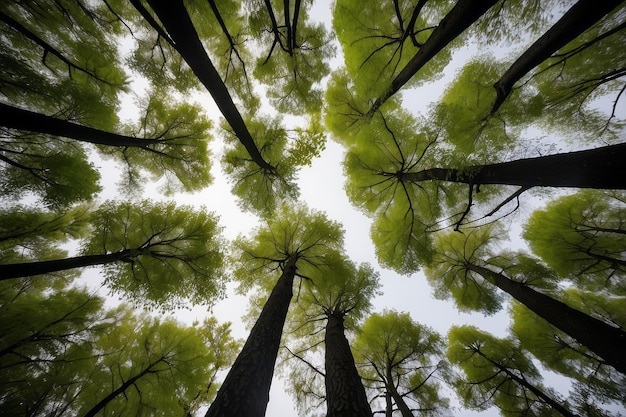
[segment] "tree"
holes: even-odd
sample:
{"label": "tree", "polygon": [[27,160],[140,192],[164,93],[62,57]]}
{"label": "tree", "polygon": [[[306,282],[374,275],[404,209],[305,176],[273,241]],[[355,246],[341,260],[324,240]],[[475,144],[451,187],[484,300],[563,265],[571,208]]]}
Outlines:
{"label": "tree", "polygon": [[221,230],[216,219],[211,213],[193,210],[189,207],[145,201],[138,205],[127,203],[116,204],[112,202],[105,203],[90,216],[92,232],[89,238],[84,241],[81,255],[69,258],[0,265],[0,273],[3,279],[32,276],[81,267],[103,265],[106,285],[113,291],[123,293],[129,298],[148,306],[164,308],[183,306],[189,299],[194,303],[209,303],[222,294],[224,282],[222,242],[219,235]]}
{"label": "tree", "polygon": [[[626,231],[624,212],[625,200],[622,193],[587,190],[571,195],[561,197],[549,203],[546,208],[533,212],[525,226],[524,237],[529,243],[532,250],[562,276],[571,276],[577,284],[592,291],[600,291],[606,288],[610,292],[617,295],[626,295],[625,277],[626,263],[623,259]],[[598,279],[598,275],[602,275],[605,279]]]}
{"label": "tree", "polygon": [[[358,373],[352,351],[347,337],[357,327],[358,323],[371,307],[371,299],[378,293],[379,283],[378,274],[367,264],[355,265],[341,254],[336,253],[327,258],[328,264],[307,276],[289,324],[287,343],[297,346],[293,348],[285,347],[288,353],[287,360],[291,365],[290,380],[291,390],[297,400],[298,408],[305,412],[309,412],[308,403],[320,399],[326,404],[325,416],[370,416],[372,411],[368,402],[362,380]],[[312,377],[306,371],[311,368],[315,373]]]}
{"label": "tree", "polygon": [[[546,367],[576,381],[573,385],[573,397],[578,398],[576,407],[581,410],[591,409],[590,415],[603,415],[601,404],[605,407],[617,403],[625,404],[624,389],[626,382],[626,376],[616,371],[603,360],[573,338],[558,329],[522,305],[515,302],[512,306],[512,315],[513,321],[511,329],[520,342],[520,346],[531,353]],[[567,289],[562,297],[571,305],[589,314],[600,315],[606,321],[610,319],[612,323],[621,324],[620,329],[624,329],[623,325],[624,297],[610,298],[596,294],[582,293],[574,289]]]}
{"label": "tree", "polygon": [[442,395],[441,388],[437,381],[445,370],[443,355],[443,345],[440,335],[430,328],[413,321],[408,313],[400,313],[392,310],[370,315],[360,327],[353,344],[355,359],[361,370],[366,386],[380,397],[385,397],[385,415],[390,417],[396,409],[402,417],[412,417],[417,414],[428,416],[445,415],[449,405],[447,399]]}
{"label": "tree", "polygon": [[505,292],[543,318],[587,347],[620,372],[626,373],[626,368],[620,355],[615,354],[615,346],[626,346],[626,332],[569,306],[558,299],[533,289],[532,286],[550,288],[557,279],[549,269],[523,254],[491,256],[487,248],[497,231],[491,231],[487,228],[481,228],[464,235],[456,233],[440,236],[438,240],[438,255],[425,273],[435,288],[435,295],[442,298],[452,296],[460,306],[490,313],[500,308],[501,299],[497,296],[495,287]]}
{"label": "tree", "polygon": [[498,407],[503,416],[540,415],[558,415],[574,417],[574,413],[567,409],[553,392],[541,386],[539,372],[525,353],[511,339],[499,339],[472,326],[453,326],[448,335],[449,344],[448,351],[448,358],[452,364],[458,365],[465,374],[465,378],[460,378],[455,384],[458,393],[466,406],[482,410],[494,405]]}
{"label": "tree", "polygon": [[[235,241],[235,276],[241,283],[241,290],[245,291],[257,284],[270,293],[241,351],[238,355],[208,411],[206,416],[264,416],[269,398],[269,391],[284,325],[293,294],[294,277],[304,275],[324,264],[329,253],[340,251],[344,236],[339,225],[327,219],[324,215],[301,206],[283,206],[280,211],[265,220],[265,224],[255,230],[255,234],[247,239],[242,237]],[[274,281],[276,271],[280,271],[280,276],[271,289],[267,289]]]}
{"label": "tree", "polygon": [[[131,316],[127,315],[123,322],[103,334],[97,342],[97,346],[109,353],[98,362],[98,370],[92,378],[93,383],[84,388],[77,399],[78,414],[87,417],[91,417],[104,413],[113,413],[128,410],[132,413],[144,411],[154,415],[165,416],[191,414],[210,401],[217,390],[216,374],[227,367],[239,346],[230,335],[229,324],[221,325],[213,318],[206,319],[203,323],[196,323],[192,326],[184,326],[171,319],[162,320],[138,316]],[[120,346],[121,340],[126,342]]]}

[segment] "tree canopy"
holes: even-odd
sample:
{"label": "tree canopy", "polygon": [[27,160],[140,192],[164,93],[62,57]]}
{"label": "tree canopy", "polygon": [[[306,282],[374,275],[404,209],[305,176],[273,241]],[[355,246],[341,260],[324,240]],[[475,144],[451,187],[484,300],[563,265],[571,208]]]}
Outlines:
{"label": "tree canopy", "polygon": [[[626,1],[387,0],[382,2],[294,0],[5,0],[0,6],[0,327],[0,415],[159,415],[263,417],[273,406],[295,406],[302,415],[403,417],[463,415],[468,408],[484,415],[614,417],[626,413],[625,387],[626,193]],[[240,344],[230,331],[248,334]]]}

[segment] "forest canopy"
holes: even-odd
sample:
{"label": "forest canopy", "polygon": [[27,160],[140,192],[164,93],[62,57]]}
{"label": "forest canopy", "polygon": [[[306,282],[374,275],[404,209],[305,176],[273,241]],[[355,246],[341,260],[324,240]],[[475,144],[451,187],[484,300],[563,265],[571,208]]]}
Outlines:
{"label": "forest canopy", "polygon": [[267,414],[339,417],[396,417],[480,415],[613,417],[626,415],[626,49],[626,3],[621,1],[389,0],[379,2],[291,0],[4,0],[0,5],[0,370],[0,415],[56,416],[161,415],[262,417]]}

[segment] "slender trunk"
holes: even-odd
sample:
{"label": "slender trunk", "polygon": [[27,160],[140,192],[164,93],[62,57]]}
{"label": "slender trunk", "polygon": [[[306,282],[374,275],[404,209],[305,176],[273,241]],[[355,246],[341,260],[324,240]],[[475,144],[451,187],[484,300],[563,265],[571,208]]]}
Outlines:
{"label": "slender trunk", "polygon": [[385,93],[377,99],[368,112],[368,116],[373,115],[383,103],[398,91],[403,86],[426,64],[439,52],[479,18],[491,7],[499,0],[459,0],[446,16],[442,19],[437,27],[415,55],[405,66],[395,78]]}
{"label": "slender trunk", "polygon": [[274,369],[286,316],[293,294],[293,283],[296,271],[296,257],[292,257],[286,264],[282,273],[271,293],[245,344],[225,379],[205,417],[263,417],[266,411]]}
{"label": "slender trunk", "polygon": [[606,0],[598,2],[597,0],[579,0],[546,32],[529,47],[511,66],[494,85],[497,93],[496,100],[490,113],[494,114],[510,94],[515,83],[531,70],[549,57],[558,50],[577,37],[623,2],[623,0]]}
{"label": "slender trunk", "polygon": [[372,411],[367,399],[362,381],[357,371],[354,359],[348,342],[344,333],[343,318],[330,312],[327,318],[325,337],[325,378],[327,413],[327,417],[372,417]]}
{"label": "slender trunk", "polygon": [[164,358],[160,358],[160,359],[150,364],[138,374],[128,379],[124,382],[116,389],[109,394],[90,409],[83,417],[94,417],[112,401],[118,396],[123,393],[137,381],[146,375],[155,372],[153,369],[157,364],[164,360]]}
{"label": "slender trunk", "polygon": [[61,259],[44,261],[7,264],[0,265],[0,281],[9,279],[39,275],[77,268],[107,264],[117,262],[128,258],[132,253],[132,249],[126,249],[121,251],[107,254],[89,255],[79,256]]}
{"label": "slender trunk", "polygon": [[536,291],[528,286],[512,280],[502,274],[467,262],[466,267],[482,276],[486,280],[507,293],[549,323],[570,336],[589,349],[621,373],[626,374],[626,358],[624,354],[626,350],[626,332],[620,329],[572,308],[560,301]]}
{"label": "slender trunk", "polygon": [[385,414],[386,417],[393,417],[393,405],[391,395],[388,391],[386,392],[385,393],[385,401],[386,405]]}
{"label": "slender trunk", "polygon": [[149,146],[161,142],[157,139],[142,139],[130,136],[121,135],[85,126],[42,114],[0,103],[0,125],[9,128],[64,137],[84,142],[101,145],[124,147],[132,147],[145,148]]}
{"label": "slender trunk", "polygon": [[386,379],[385,383],[387,392],[391,394],[393,400],[401,413],[402,417],[414,417],[410,409],[402,397],[397,390],[396,386],[394,384],[394,380],[393,376],[391,372],[391,368],[390,364],[387,364],[386,371]]}
{"label": "slender trunk", "polygon": [[523,159],[500,163],[472,166],[463,169],[443,168],[434,168],[412,173],[388,174],[394,175],[401,179],[413,182],[432,180],[449,181],[476,185],[485,184],[494,184],[517,185],[524,187],[567,187],[609,189],[626,189],[626,167],[623,163],[626,159],[626,143],[614,145],[594,149]]}
{"label": "slender trunk", "polygon": [[227,88],[206,52],[202,43],[185,8],[182,0],[148,0],[148,2],[166,29],[174,43],[174,47],[178,51],[200,81],[210,93],[221,112],[234,131],[236,136],[248,152],[252,160],[262,169],[273,172],[275,168],[264,160],[252,137]]}
{"label": "slender trunk", "polygon": [[529,383],[527,380],[516,375],[510,370],[508,368],[486,356],[482,351],[476,349],[476,353],[485,359],[507,375],[511,379],[520,385],[526,388],[543,401],[561,414],[566,417],[577,417],[577,415],[568,410],[555,400],[537,387]]}

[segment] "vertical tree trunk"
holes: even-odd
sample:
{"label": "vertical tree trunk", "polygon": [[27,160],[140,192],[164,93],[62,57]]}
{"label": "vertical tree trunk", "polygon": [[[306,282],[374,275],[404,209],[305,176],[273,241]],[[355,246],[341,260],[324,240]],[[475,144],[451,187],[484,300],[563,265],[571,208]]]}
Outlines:
{"label": "vertical tree trunk", "polygon": [[72,269],[77,268],[107,264],[117,262],[129,257],[132,253],[132,249],[126,249],[121,251],[107,254],[89,255],[53,260],[0,265],[0,281],[8,279],[32,276]]}
{"label": "vertical tree trunk", "polygon": [[362,381],[357,371],[354,359],[344,332],[343,318],[330,312],[327,318],[325,337],[325,377],[327,412],[327,417],[372,417],[372,411],[367,399]]}
{"label": "vertical tree trunk", "polygon": [[620,372],[626,375],[626,358],[624,354],[626,350],[626,333],[620,329],[572,308],[560,301],[534,290],[528,286],[512,280],[502,274],[467,262],[466,267],[482,276],[486,280],[507,293],[545,320],[560,330],[564,332],[592,351]]}
{"label": "vertical tree trunk", "polygon": [[272,291],[247,339],[245,344],[225,379],[205,417],[263,417],[266,411],[274,369],[286,316],[293,294],[293,285],[296,269],[296,257],[292,257],[286,264],[282,274]]}
{"label": "vertical tree trunk", "polygon": [[397,174],[398,178],[408,181],[415,182],[435,180],[474,184],[493,184],[516,185],[527,187],[567,187],[609,189],[626,189],[626,168],[624,164],[626,157],[626,142],[615,145],[607,146],[594,149],[550,155],[541,157],[520,159],[512,161],[492,164],[471,166],[460,170],[448,168],[436,168],[428,169],[417,172]]}

